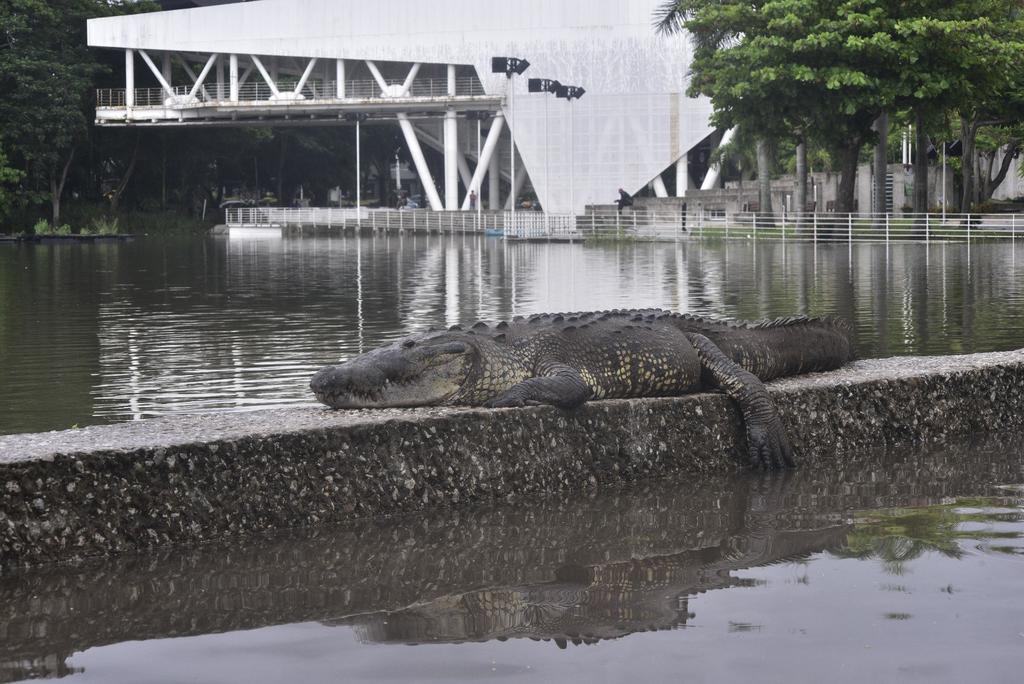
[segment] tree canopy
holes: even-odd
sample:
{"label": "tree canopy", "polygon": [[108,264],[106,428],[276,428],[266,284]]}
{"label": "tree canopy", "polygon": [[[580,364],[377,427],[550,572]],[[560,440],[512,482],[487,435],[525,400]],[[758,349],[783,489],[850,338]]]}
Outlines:
{"label": "tree canopy", "polygon": [[717,126],[747,126],[764,135],[775,137],[793,136],[810,131],[833,152],[842,175],[838,210],[852,210],[856,167],[861,147],[877,138],[871,126],[883,111],[918,110],[924,123],[940,120],[949,110],[966,111],[1005,102],[1009,93],[1020,91],[1024,41],[1018,0],[956,0],[952,2],[873,0],[675,0],[663,6],[658,25],[664,31],[688,31],[693,37],[695,49],[689,93],[711,97]]}

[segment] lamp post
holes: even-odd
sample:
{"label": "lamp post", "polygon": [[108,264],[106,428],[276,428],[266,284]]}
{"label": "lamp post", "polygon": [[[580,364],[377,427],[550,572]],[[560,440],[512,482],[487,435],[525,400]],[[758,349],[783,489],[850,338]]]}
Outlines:
{"label": "lamp post", "polygon": [[[491,119],[491,113],[487,111],[478,111],[474,110],[465,113],[467,120],[475,120],[477,124],[477,164],[481,164],[481,134],[482,122]],[[469,192],[476,192],[477,197],[476,208],[478,225],[481,221],[482,205],[482,195],[480,187],[470,187]]]}
{"label": "lamp post", "polygon": [[573,104],[575,100],[581,98],[586,92],[584,88],[579,86],[573,86],[561,85],[556,92],[556,97],[565,99],[569,102],[570,108],[570,200],[571,211],[575,217],[574,178],[575,172],[574,149],[574,108]]}
{"label": "lamp post", "polygon": [[[550,185],[549,158],[548,121],[547,100],[545,100],[544,125],[545,173],[545,180],[544,184],[545,196],[545,202],[542,207],[547,213],[547,203],[550,199],[549,183]],[[528,92],[535,93],[557,93],[558,89],[562,88],[562,84],[557,80],[538,78],[532,78],[528,80]]]}
{"label": "lamp post", "polygon": [[364,112],[349,112],[345,114],[346,121],[355,121],[356,161],[356,204],[357,228],[361,228],[361,158],[360,131],[361,123],[370,116]]}
{"label": "lamp post", "polygon": [[509,98],[509,121],[510,143],[510,189],[513,220],[513,226],[516,200],[515,193],[515,149],[514,128],[511,123],[514,116],[514,87],[511,79],[514,74],[522,75],[530,65],[527,59],[513,57],[492,57],[492,73],[504,73],[507,79]]}

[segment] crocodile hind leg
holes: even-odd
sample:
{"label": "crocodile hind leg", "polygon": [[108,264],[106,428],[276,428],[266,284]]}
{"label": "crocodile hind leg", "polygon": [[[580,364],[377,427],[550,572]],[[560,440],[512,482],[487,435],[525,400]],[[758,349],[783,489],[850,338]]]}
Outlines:
{"label": "crocodile hind leg", "polygon": [[545,367],[542,374],[519,383],[502,393],[486,401],[483,406],[490,408],[515,407],[534,404],[550,404],[564,408],[572,408],[583,403],[592,396],[593,391],[575,368],[561,364],[552,364]]}
{"label": "crocodile hind leg", "polygon": [[792,467],[794,463],[793,452],[789,444],[775,406],[762,381],[729,358],[709,339],[703,335],[689,332],[686,336],[697,352],[703,368],[703,375],[711,379],[712,383],[738,404],[744,420],[750,461],[753,466],[764,468]]}

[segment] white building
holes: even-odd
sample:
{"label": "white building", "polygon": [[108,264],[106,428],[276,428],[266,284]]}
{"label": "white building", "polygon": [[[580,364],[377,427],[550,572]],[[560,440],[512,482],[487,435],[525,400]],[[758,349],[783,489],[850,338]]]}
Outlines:
{"label": "white building", "polygon": [[[98,125],[350,125],[361,114],[372,124],[400,125],[433,209],[468,208],[468,188],[473,188],[496,209],[508,204],[513,171],[508,126],[515,136],[517,187],[528,177],[543,206],[550,211],[581,211],[586,204],[613,202],[620,186],[632,194],[651,182],[656,194],[667,195],[661,172],[680,163],[673,194],[681,196],[689,183],[685,155],[711,133],[709,101],[685,96],[691,51],[686,37],[657,35],[653,15],[662,0],[430,0],[264,0],[88,21],[89,45],[125,51],[125,88],[98,93]],[[547,93],[528,93],[528,78],[552,79],[586,89],[583,98],[571,102]],[[531,63],[523,75],[492,74],[493,57],[517,57]],[[422,148],[439,151],[445,160],[443,178],[433,178]],[[468,119],[466,112],[488,112],[477,158],[477,121]],[[187,83],[171,82],[174,73],[187,73]],[[154,88],[136,88],[136,79],[152,81]]]}

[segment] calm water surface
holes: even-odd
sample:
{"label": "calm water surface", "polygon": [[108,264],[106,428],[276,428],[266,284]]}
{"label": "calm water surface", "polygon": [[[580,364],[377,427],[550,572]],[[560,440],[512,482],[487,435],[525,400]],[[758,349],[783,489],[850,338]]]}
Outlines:
{"label": "calm water surface", "polygon": [[748,474],[696,482],[660,482],[491,507],[426,513],[412,519],[360,523],[68,567],[0,576],[0,682],[62,677],[69,682],[116,684],[146,683],[509,682],[900,682],[1017,684],[1024,666],[1024,442],[1021,435],[997,435],[931,450],[875,454],[774,476]]}
{"label": "calm water surface", "polygon": [[133,242],[86,245],[0,245],[0,433],[47,430],[175,413],[245,409],[313,401],[306,382],[315,369],[402,335],[435,325],[507,317],[521,313],[648,306],[747,319],[807,313],[841,315],[853,322],[861,356],[956,353],[1024,347],[1024,246],[1004,244],[966,246],[961,244],[825,245],[742,241],[622,245],[509,244],[481,236],[378,236],[305,239],[149,238]]}

